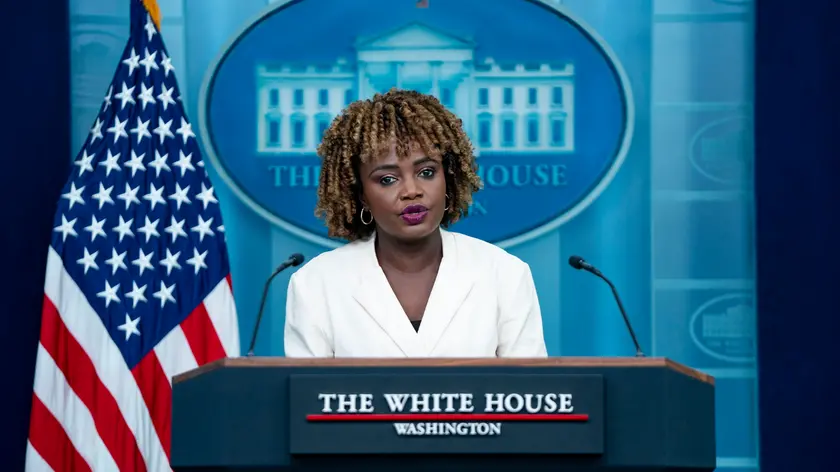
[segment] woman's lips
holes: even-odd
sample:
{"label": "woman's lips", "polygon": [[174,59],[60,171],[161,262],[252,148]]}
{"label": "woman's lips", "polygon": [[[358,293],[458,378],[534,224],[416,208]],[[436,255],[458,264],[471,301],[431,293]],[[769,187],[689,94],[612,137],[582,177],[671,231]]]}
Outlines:
{"label": "woman's lips", "polygon": [[403,210],[400,216],[405,223],[409,225],[416,225],[422,223],[428,215],[428,210],[425,206],[419,205],[410,205]]}

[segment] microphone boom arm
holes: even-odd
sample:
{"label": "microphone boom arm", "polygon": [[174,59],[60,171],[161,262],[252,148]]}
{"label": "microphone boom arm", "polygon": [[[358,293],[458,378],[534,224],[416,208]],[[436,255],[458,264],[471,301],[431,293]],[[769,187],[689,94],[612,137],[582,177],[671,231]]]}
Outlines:
{"label": "microphone boom arm", "polygon": [[630,335],[636,351],[636,357],[645,357],[641,349],[634,331],[629,320],[617,290],[613,283],[596,269],[593,273],[607,283],[610,288],[615,299],[628,331]]}
{"label": "microphone boom arm", "polygon": [[254,356],[254,351],[258,332],[265,304],[267,300],[268,292],[272,281],[282,270],[275,270],[265,283],[258,314],[248,351],[247,356],[250,357]]}
{"label": "microphone boom arm", "polygon": [[625,310],[617,290],[613,283],[606,277],[595,267],[579,256],[571,256],[568,261],[571,266],[578,270],[582,269],[595,275],[607,283],[611,290],[620,312],[636,349],[636,357],[644,357],[636,336]]}
{"label": "microphone boom arm", "polygon": [[252,337],[247,354],[248,357],[253,357],[257,337],[267,298],[270,285],[274,278],[287,268],[297,266],[303,263],[304,257],[298,253],[293,254],[279,266],[275,270],[267,280],[265,284],[257,317],[252,335]]}

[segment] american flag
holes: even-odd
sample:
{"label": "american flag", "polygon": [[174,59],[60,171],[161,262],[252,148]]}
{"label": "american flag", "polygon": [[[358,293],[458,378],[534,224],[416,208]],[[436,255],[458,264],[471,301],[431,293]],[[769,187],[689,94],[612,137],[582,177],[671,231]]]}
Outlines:
{"label": "american flag", "polygon": [[172,63],[155,22],[141,0],[131,0],[130,37],[85,144],[77,156],[57,206],[49,249],[26,462],[26,471],[170,471],[171,377],[219,358],[240,356],[239,335],[219,204],[203,163],[195,134],[182,105]]}

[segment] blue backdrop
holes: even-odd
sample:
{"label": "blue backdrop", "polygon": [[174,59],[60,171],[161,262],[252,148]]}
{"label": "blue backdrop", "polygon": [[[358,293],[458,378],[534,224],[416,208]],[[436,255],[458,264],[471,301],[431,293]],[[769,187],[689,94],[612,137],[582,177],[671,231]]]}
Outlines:
{"label": "blue backdrop", "polygon": [[4,66],[0,75],[0,90],[3,96],[2,121],[0,128],[0,163],[0,258],[7,271],[0,286],[0,349],[4,354],[0,386],[0,428],[3,434],[0,443],[0,470],[22,471],[32,393],[36,353],[48,246],[50,242],[54,209],[69,171],[71,150],[69,20],[66,2],[54,2],[47,10],[41,2],[14,2],[2,5],[4,18],[12,18],[0,30]]}
{"label": "blue backdrop", "polygon": [[[840,190],[836,183],[840,168],[837,156],[837,133],[840,128],[840,98],[834,77],[840,66],[840,36],[835,21],[840,10],[837,2],[812,1],[794,10],[786,2],[761,0],[757,11],[756,86],[756,163],[758,304],[761,315],[758,320],[760,437],[761,464],[764,471],[816,471],[836,469],[838,462],[836,436],[840,407],[836,398],[835,374],[840,357],[837,340],[840,329],[836,292],[840,262],[840,226],[837,219]],[[781,101],[779,90],[786,90]]]}
{"label": "blue backdrop", "polygon": [[[752,13],[749,2],[730,0],[635,1],[630,15],[614,1],[560,2],[593,25],[622,59],[635,91],[637,153],[650,158],[630,161],[589,211],[554,233],[511,250],[535,265],[548,310],[547,334],[552,354],[621,355],[632,353],[607,291],[593,280],[570,274],[558,264],[569,251],[583,252],[611,274],[624,293],[646,351],[668,356],[719,375],[721,424],[719,448],[725,470],[754,470],[757,454],[763,471],[820,471],[835,461],[827,440],[838,412],[831,385],[838,322],[832,296],[840,257],[835,205],[839,192],[833,185],[839,166],[832,153],[839,101],[830,73],[837,59],[836,7],[825,2],[794,9],[789,2],[762,0]],[[4,149],[2,254],[10,273],[3,285],[0,344],[8,354],[3,394],[5,438],[0,449],[3,470],[22,470],[47,245],[55,202],[84,130],[89,129],[88,102],[97,107],[126,34],[127,3],[73,2],[71,11],[44,8],[37,2],[14,2],[0,39],[10,46],[6,72],[0,78],[8,120],[0,129]],[[164,32],[189,104],[195,112],[205,72],[229,37],[267,3],[263,0],[188,0],[184,2],[162,2]],[[219,185],[229,227],[238,303],[246,336],[254,318],[261,280],[274,262],[239,249],[247,244],[276,249],[275,260],[303,247],[310,256],[323,248],[272,229],[231,191]],[[751,103],[753,74],[755,78],[755,169],[738,176],[739,166],[711,157],[751,147],[752,133],[733,136],[733,103]],[[700,319],[705,315],[725,314],[750,320],[749,306],[753,280],[757,280],[758,418],[752,415],[756,402],[750,338],[742,329],[749,324]],[[282,354],[282,289],[277,291],[259,354]],[[654,52],[672,47],[672,60],[658,63]],[[679,143],[688,147],[680,159],[669,159]],[[688,65],[677,60],[685,51],[697,53]],[[633,41],[650,42],[649,57]],[[551,295],[559,291],[580,294],[578,299]],[[755,69],[751,67],[753,30],[755,34]],[[702,130],[714,140],[692,140]],[[760,449],[755,447],[756,427],[760,427]],[[74,51],[72,84],[69,51]],[[752,109],[734,109],[749,118]],[[755,229],[752,223],[754,174]],[[679,80],[682,72],[698,81]],[[731,67],[722,73],[719,60]]]}

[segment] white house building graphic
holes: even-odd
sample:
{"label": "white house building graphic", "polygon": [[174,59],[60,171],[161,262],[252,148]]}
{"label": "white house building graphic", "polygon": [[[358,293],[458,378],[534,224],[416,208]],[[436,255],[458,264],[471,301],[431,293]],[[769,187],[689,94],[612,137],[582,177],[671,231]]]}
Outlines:
{"label": "white house building graphic", "polygon": [[489,57],[477,64],[474,60],[475,44],[469,40],[451,35],[418,23],[411,23],[398,29],[374,37],[358,38],[355,44],[356,58],[354,65],[342,58],[330,64],[263,63],[257,67],[257,151],[264,155],[313,154],[324,131],[342,108],[357,98],[366,98],[394,87],[410,89],[435,95],[446,106],[464,120],[465,127],[479,153],[535,153],[562,154],[574,151],[574,65],[570,63],[498,63]]}

